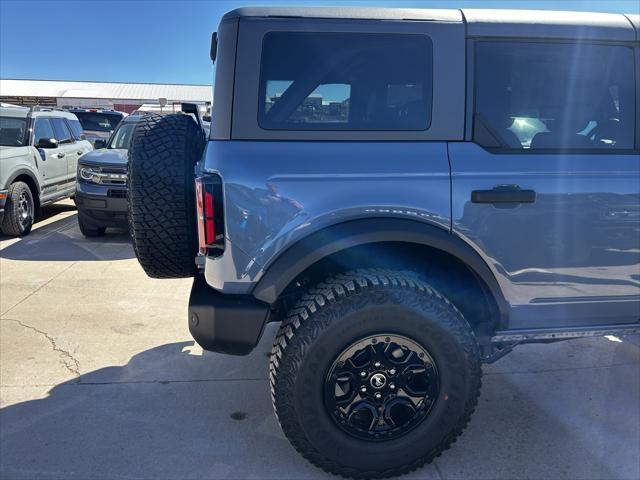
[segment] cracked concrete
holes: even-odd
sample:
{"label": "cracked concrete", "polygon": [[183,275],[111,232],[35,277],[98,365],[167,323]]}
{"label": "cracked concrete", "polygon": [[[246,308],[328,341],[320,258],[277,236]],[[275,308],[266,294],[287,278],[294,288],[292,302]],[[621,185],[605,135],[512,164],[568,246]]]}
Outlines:
{"label": "cracked concrete", "polygon": [[59,353],[60,357],[60,363],[70,372],[79,379],[80,375],[80,365],[77,359],[68,351],[58,347],[54,338],[45,332],[34,327],[26,324],[19,320],[8,318],[2,318],[0,321],[5,321],[14,322],[25,328],[29,329],[45,337],[50,343],[54,351]]}
{"label": "cracked concrete", "polygon": [[[276,326],[270,324],[255,352],[248,357],[231,357],[204,352],[190,339],[185,317],[189,280],[162,281],[147,278],[136,263],[125,235],[116,232],[95,240],[85,240],[76,228],[75,213],[68,202],[60,206],[25,239],[0,239],[0,392],[0,479],[215,479],[230,478],[280,479],[331,478],[305,462],[285,440],[270,407],[267,376],[267,356]],[[625,337],[619,342],[602,338],[521,347],[484,370],[483,392],[471,423],[459,440],[432,464],[404,478],[415,479],[594,479],[640,479],[640,337]]]}

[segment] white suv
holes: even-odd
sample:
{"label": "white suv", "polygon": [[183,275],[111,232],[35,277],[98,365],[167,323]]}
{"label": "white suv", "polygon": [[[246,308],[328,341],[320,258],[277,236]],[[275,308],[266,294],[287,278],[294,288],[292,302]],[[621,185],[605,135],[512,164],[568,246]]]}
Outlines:
{"label": "white suv", "polygon": [[5,235],[21,236],[29,233],[36,213],[40,207],[71,196],[75,193],[75,180],[78,157],[93,149],[92,145],[85,139],[81,125],[75,115],[63,110],[47,107],[25,107],[1,104],[0,112],[0,228]]}

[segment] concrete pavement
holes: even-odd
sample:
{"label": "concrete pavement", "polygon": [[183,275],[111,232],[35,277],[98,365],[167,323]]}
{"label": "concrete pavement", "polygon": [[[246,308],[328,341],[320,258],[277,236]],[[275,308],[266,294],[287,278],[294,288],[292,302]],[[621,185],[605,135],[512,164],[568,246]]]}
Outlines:
{"label": "concrete pavement", "polygon": [[[191,340],[185,322],[190,281],[148,279],[137,264],[125,233],[110,233],[103,238],[87,240],[79,232],[71,202],[54,206],[28,237],[0,241],[0,479],[140,479],[243,478],[270,479],[332,478],[304,462],[284,438],[271,409],[267,380],[267,357],[276,326],[271,324],[255,352],[247,357],[231,357],[202,352]],[[611,337],[518,347],[513,353],[484,369],[483,391],[477,411],[463,436],[440,459],[405,478],[441,479],[640,479],[640,342],[637,337]]]}

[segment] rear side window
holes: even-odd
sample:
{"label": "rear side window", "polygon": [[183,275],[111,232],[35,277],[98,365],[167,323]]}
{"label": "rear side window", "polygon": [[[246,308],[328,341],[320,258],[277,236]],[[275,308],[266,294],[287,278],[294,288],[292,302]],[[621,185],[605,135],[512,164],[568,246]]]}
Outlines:
{"label": "rear side window", "polygon": [[478,42],[476,46],[476,100],[474,122],[474,140],[485,147],[540,150],[549,149],[571,150],[590,149],[622,150],[633,149],[635,125],[635,97],[633,49],[623,46],[556,43],[496,42]]}
{"label": "rear side window", "polygon": [[77,120],[68,120],[68,123],[71,130],[74,138],[77,140],[85,140],[86,137],[85,137],[83,129],[79,121]]}
{"label": "rear side window", "polygon": [[65,143],[69,143],[73,142],[73,137],[64,119],[62,118],[52,118],[50,120],[53,126],[54,132],[59,144]]}
{"label": "rear side window", "polygon": [[265,35],[262,54],[259,117],[260,128],[276,130],[376,130],[388,131],[405,130],[425,130],[430,126],[432,102],[432,42],[426,35],[335,33],[272,32]]}
{"label": "rear side window", "polygon": [[34,145],[37,146],[42,139],[49,140],[56,138],[50,120],[46,118],[36,118],[34,126]]}

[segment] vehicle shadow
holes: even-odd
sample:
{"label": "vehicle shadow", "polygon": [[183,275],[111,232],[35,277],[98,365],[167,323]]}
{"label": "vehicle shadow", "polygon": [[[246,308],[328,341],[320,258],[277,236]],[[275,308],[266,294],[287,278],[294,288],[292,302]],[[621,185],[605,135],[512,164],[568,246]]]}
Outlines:
{"label": "vehicle shadow", "polygon": [[41,208],[39,214],[35,220],[34,226],[36,226],[40,223],[60,213],[72,211],[76,211],[77,210],[76,206],[72,203],[64,202],[66,203],[55,203]]}
{"label": "vehicle shadow", "polygon": [[[158,346],[134,356],[126,365],[103,368],[52,388],[46,398],[15,404],[0,410],[0,473],[3,478],[62,478],[69,479],[136,478],[162,479],[177,478],[325,478],[322,473],[305,462],[294,450],[281,433],[271,409],[265,357],[268,342],[262,342],[254,354],[241,358],[194,352],[189,341]],[[585,371],[583,379],[568,377],[538,378],[531,387],[530,378],[492,374],[487,379],[479,407],[468,429],[456,444],[435,462],[447,478],[515,479],[520,478],[627,478],[619,463],[629,463],[628,451],[638,447],[631,442],[625,450],[618,446],[630,439],[620,433],[621,422],[638,422],[621,412],[612,416],[608,404],[599,406],[606,417],[599,419],[585,412],[584,382],[593,374]],[[616,389],[612,402],[623,408],[632,408],[626,397],[633,403],[635,392],[626,391],[620,382],[629,371],[598,379],[601,390]],[[428,466],[404,478],[438,478],[433,466]],[[545,384],[559,390],[546,390],[546,398],[540,399]]]}
{"label": "vehicle shadow", "polygon": [[189,478],[318,478],[319,472],[298,456],[281,433],[271,409],[264,352],[242,361],[253,366],[238,372],[238,359],[211,354],[193,355],[188,351],[191,341],[164,345],[139,353],[123,366],[105,368],[83,375],[78,379],[55,386],[46,398],[12,405],[0,410],[0,478],[63,478],[67,479],[132,478],[166,479]]}
{"label": "vehicle shadow", "polygon": [[[109,229],[104,236],[92,238],[84,237],[80,232],[77,221],[77,214],[72,214],[39,226],[36,224],[34,230],[25,237],[17,238],[2,236],[0,238],[6,244],[0,251],[0,257],[13,260],[34,261],[90,261],[103,260],[107,261],[133,258],[134,254],[128,233],[124,230]],[[62,212],[74,210],[68,205],[57,206],[49,215],[50,218]]]}

